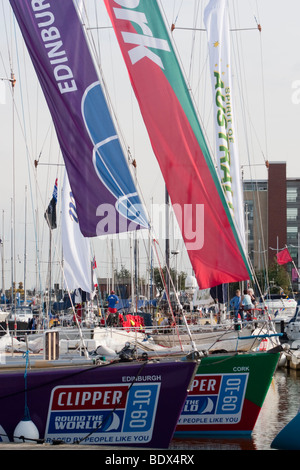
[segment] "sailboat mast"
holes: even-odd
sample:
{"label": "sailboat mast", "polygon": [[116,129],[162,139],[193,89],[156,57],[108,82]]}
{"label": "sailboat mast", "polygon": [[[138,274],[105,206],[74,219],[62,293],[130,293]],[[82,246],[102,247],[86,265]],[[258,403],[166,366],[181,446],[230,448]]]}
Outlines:
{"label": "sailboat mast", "polygon": [[11,71],[11,80],[10,80],[12,87],[12,124],[13,140],[12,144],[13,170],[13,192],[11,212],[12,223],[11,228],[12,243],[11,244],[11,253],[12,261],[11,265],[12,273],[12,303],[13,305],[13,300],[17,300],[13,298],[14,291],[13,287],[14,279],[16,275],[16,261],[15,256],[16,258],[15,233],[15,196],[16,198],[15,189],[15,183],[16,185],[15,176],[15,121],[14,90],[15,82],[14,75]]}
{"label": "sailboat mast", "polygon": [[47,318],[51,312],[51,296],[52,272],[52,231],[50,227],[49,228],[49,284],[48,291],[49,301],[49,305],[47,315]]}
{"label": "sailboat mast", "polygon": [[133,238],[135,235],[135,233],[133,231],[131,235],[130,233],[130,256],[131,274],[131,311],[133,314],[134,310],[135,293],[134,280],[134,271],[133,267],[134,265],[133,246]]}
{"label": "sailboat mast", "polygon": [[2,254],[1,252],[2,258],[2,293],[4,300],[5,298],[5,288],[4,271],[4,211],[3,209],[2,216],[2,244],[1,242],[2,250]]}
{"label": "sailboat mast", "polygon": [[14,282],[14,245],[13,240],[14,236],[13,225],[13,201],[11,198],[11,307],[13,306],[13,302]]}
{"label": "sailboat mast", "polygon": [[169,231],[170,233],[169,226],[169,212],[170,214],[169,208],[170,202],[169,198],[169,194],[167,190],[167,188],[165,188],[165,202],[166,232],[165,250],[166,264],[166,287],[168,291],[168,295],[170,292],[170,277],[169,272],[170,262],[170,258]]}
{"label": "sailboat mast", "polygon": [[24,252],[24,295],[24,306],[26,302],[26,273],[27,265],[26,267],[27,261],[27,256],[26,252],[27,248],[27,186],[25,186],[25,233]]}

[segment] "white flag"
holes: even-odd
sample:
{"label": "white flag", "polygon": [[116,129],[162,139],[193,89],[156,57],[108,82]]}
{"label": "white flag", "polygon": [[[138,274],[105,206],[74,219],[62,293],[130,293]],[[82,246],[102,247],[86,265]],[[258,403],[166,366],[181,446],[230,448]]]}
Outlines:
{"label": "white flag", "polygon": [[88,238],[83,237],[79,227],[75,201],[71,190],[66,172],[65,172],[62,201],[62,237],[64,264],[64,275],[66,286],[70,291],[76,289],[80,288],[84,291],[90,293],[92,289],[91,272],[90,244]]}
{"label": "white flag", "polygon": [[230,45],[229,22],[227,8],[227,0],[210,0],[204,11],[204,21],[207,32],[213,95],[214,117],[216,136],[216,143],[219,175],[221,182],[242,246],[245,248],[245,229],[243,196],[235,121],[233,109],[233,95],[231,77]]}

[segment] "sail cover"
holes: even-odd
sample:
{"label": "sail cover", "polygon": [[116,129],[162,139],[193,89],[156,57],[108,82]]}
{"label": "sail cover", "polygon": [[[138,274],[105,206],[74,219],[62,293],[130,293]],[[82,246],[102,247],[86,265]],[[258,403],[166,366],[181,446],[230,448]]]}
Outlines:
{"label": "sail cover", "polygon": [[192,101],[156,0],[104,0],[116,34],[154,151],[162,172],[192,265],[200,288],[207,288],[223,283],[249,279],[250,275],[246,258],[239,239],[217,174],[215,169]]}
{"label": "sail cover", "polygon": [[139,197],[114,125],[86,40],[73,0],[54,1],[36,0],[32,1],[9,0],[22,33],[46,99],[53,120],[65,163],[72,191],[76,204],[80,228],[84,236],[89,237],[132,230],[139,228],[148,228],[147,217]]}

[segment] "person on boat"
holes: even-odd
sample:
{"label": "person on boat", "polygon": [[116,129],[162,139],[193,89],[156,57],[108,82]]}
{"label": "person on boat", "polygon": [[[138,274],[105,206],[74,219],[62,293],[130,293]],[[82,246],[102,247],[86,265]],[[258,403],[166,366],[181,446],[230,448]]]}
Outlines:
{"label": "person on boat", "polygon": [[114,290],[113,289],[108,297],[108,312],[111,313],[116,313],[117,311],[116,305],[120,302],[119,301],[118,296],[116,295]]}
{"label": "person on boat", "polygon": [[241,293],[239,289],[237,289],[235,295],[230,301],[230,309],[233,310],[234,314],[234,318],[237,319],[239,314],[242,316],[241,301]]}
{"label": "person on boat", "polygon": [[119,320],[116,306],[119,302],[118,296],[114,293],[116,292],[112,290],[109,296],[108,297],[108,313],[106,322],[108,326],[119,326]]}
{"label": "person on boat", "polygon": [[171,325],[170,324],[169,320],[167,316],[165,316],[160,324],[161,327],[163,327],[163,332],[166,334],[168,332],[167,327]]}
{"label": "person on boat", "polygon": [[254,306],[255,307],[257,303],[256,298],[254,292],[255,291],[251,288],[248,289],[248,294],[250,295],[251,301],[251,302]]}
{"label": "person on boat", "polygon": [[248,290],[246,289],[245,288],[242,302],[243,310],[246,311],[252,310],[254,307],[253,303],[252,305],[251,297]]}
{"label": "person on boat", "polygon": [[77,320],[80,324],[82,320],[82,304],[80,303],[75,305],[75,311],[73,317],[73,321],[75,325],[77,322]]}

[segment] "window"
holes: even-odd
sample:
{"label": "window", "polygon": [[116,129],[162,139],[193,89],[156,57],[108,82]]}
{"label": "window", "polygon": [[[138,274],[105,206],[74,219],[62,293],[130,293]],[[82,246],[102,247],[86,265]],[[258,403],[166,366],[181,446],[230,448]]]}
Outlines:
{"label": "window", "polygon": [[293,240],[297,240],[298,238],[298,227],[292,226],[288,226],[287,229],[287,237],[289,241]]}
{"label": "window", "polygon": [[247,220],[248,218],[248,222],[249,220],[253,220],[253,212],[254,208],[253,205],[253,201],[249,200],[244,202],[245,208],[244,208]]}
{"label": "window", "polygon": [[297,247],[293,247],[289,246],[289,248],[288,246],[289,252],[294,261],[297,259],[298,253],[298,249]]}
{"label": "window", "polygon": [[297,188],[287,188],[287,202],[296,202],[297,198]]}
{"label": "window", "polygon": [[289,221],[293,221],[297,220],[298,214],[298,208],[287,208],[287,220]]}

